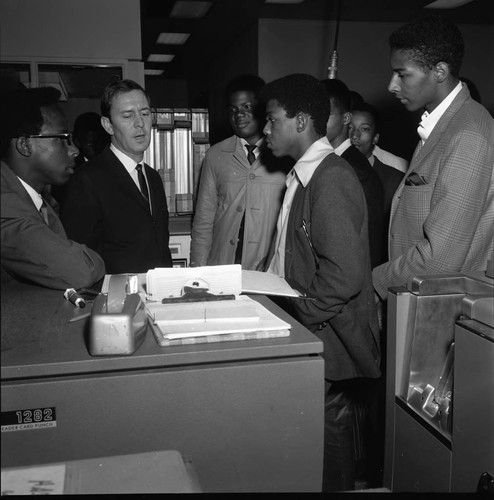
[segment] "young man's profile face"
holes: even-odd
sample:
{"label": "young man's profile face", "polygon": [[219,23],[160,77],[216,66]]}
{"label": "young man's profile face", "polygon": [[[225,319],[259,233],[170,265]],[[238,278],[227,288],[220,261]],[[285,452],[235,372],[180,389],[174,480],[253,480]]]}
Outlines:
{"label": "young man's profile face", "polygon": [[349,114],[344,112],[338,107],[333,98],[331,98],[331,110],[329,118],[327,124],[326,136],[329,142],[333,141],[342,135],[345,125],[349,122],[347,121]]}
{"label": "young man's profile face", "polygon": [[[63,138],[30,138],[35,144],[32,150],[35,157],[32,167],[32,175],[36,180],[38,185],[61,185],[67,182],[74,171],[75,157],[78,155],[79,151],[73,143],[70,145],[68,140]],[[39,133],[41,135],[59,134],[68,132],[67,120],[61,109],[57,104],[52,106],[42,107],[41,111],[44,121],[43,125]]]}
{"label": "young man's profile face", "polygon": [[435,78],[434,70],[429,70],[418,65],[411,58],[410,51],[393,49],[391,53],[390,60],[390,65],[393,72],[390,82],[387,89],[396,96],[408,111],[415,111],[425,109],[430,112],[441,102],[441,98],[437,98],[437,82]]}
{"label": "young man's profile face", "polygon": [[293,154],[294,150],[294,138],[296,138],[296,118],[288,118],[285,111],[275,99],[272,99],[267,102],[266,111],[267,120],[263,130],[266,137],[266,141],[268,148],[272,150],[274,156],[279,157],[288,156],[295,158]]}
{"label": "young man's profile face", "polygon": [[131,90],[133,91],[119,93],[113,99],[111,104],[110,119],[106,117],[102,117],[102,125],[111,136],[111,143],[121,151],[138,162],[142,161],[143,154],[149,146],[151,137],[152,119],[150,106],[146,96],[141,90]]}

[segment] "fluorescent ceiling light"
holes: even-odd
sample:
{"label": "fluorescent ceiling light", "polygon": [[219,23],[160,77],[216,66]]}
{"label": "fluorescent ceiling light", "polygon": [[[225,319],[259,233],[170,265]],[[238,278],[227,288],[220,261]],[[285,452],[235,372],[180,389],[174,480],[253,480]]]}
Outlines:
{"label": "fluorescent ceiling light", "polygon": [[156,42],[158,44],[179,45],[183,44],[187,41],[191,34],[185,33],[160,33]]}
{"label": "fluorescent ceiling light", "polygon": [[164,54],[150,54],[147,59],[148,62],[171,62],[175,56],[176,55]]}
{"label": "fluorescent ceiling light", "polygon": [[303,3],[304,0],[265,0],[265,3],[278,4],[298,4]]}
{"label": "fluorescent ceiling light", "polygon": [[212,4],[212,1],[189,1],[177,0],[172,9],[170,13],[170,18],[199,18],[204,17],[209,10]]}
{"label": "fluorescent ceiling light", "polygon": [[474,0],[437,0],[425,6],[425,8],[440,9],[450,9],[462,6],[473,1]]}
{"label": "fluorescent ceiling light", "polygon": [[154,69],[145,69],[144,72],[145,75],[152,76],[158,76],[164,73],[164,70]]}

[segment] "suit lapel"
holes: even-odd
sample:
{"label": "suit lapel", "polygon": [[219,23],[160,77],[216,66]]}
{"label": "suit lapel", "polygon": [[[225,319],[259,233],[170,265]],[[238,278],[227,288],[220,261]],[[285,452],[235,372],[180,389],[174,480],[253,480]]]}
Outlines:
{"label": "suit lapel", "polygon": [[395,193],[392,203],[389,227],[391,226],[396,210],[400,196],[402,190],[406,180],[422,163],[427,156],[432,152],[440,139],[444,131],[449,125],[451,121],[459,110],[470,96],[468,88],[464,85],[462,89],[441,117],[429,136],[422,146],[420,139],[413,154],[409,169],[407,171]]}
{"label": "suit lapel", "polygon": [[469,91],[465,85],[441,117],[429,136],[423,145],[419,142],[413,155],[411,167],[407,172],[407,176],[410,175],[429,153],[434,150],[437,143],[441,137],[444,131],[449,125],[451,121],[461,107],[465,102],[469,96]]}

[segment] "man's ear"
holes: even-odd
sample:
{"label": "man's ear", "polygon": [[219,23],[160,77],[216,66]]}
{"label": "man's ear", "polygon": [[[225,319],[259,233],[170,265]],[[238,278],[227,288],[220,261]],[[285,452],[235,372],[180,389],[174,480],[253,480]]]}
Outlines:
{"label": "man's ear", "polygon": [[343,124],[345,125],[349,125],[351,122],[352,117],[352,113],[350,112],[345,112],[343,116]]}
{"label": "man's ear", "polygon": [[373,138],[372,143],[374,145],[376,145],[378,143],[379,139],[379,133],[376,133]]}
{"label": "man's ear", "polygon": [[440,83],[444,82],[446,80],[450,73],[449,65],[447,63],[443,62],[439,62],[433,67],[434,76],[437,82]]}
{"label": "man's ear", "polygon": [[101,124],[105,130],[109,135],[114,135],[112,123],[108,117],[102,116],[101,119]]}
{"label": "man's ear", "polygon": [[309,117],[306,113],[300,112],[296,115],[296,129],[298,133],[303,132],[306,128],[309,122]]}
{"label": "man's ear", "polygon": [[30,157],[32,154],[32,149],[31,144],[29,138],[25,137],[19,137],[15,139],[15,146],[18,153],[25,157]]}

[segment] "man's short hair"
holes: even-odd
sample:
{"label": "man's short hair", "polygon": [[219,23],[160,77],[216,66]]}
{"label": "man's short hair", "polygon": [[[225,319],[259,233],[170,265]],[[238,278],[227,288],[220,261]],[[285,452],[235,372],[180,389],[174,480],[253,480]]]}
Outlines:
{"label": "man's short hair", "polygon": [[343,113],[349,112],[351,109],[351,95],[349,90],[347,86],[343,81],[336,79],[324,79],[320,81],[325,87],[331,101],[335,106],[337,108]]}
{"label": "man's short hair", "polygon": [[362,101],[363,102],[356,103],[353,109],[354,112],[367,112],[372,118],[374,122],[375,128],[375,134],[379,133],[380,127],[380,120],[381,122],[380,114],[377,109],[377,108],[370,104],[366,102]]}
{"label": "man's short hair", "polygon": [[149,104],[151,103],[150,98],[146,91],[136,82],[132,80],[127,79],[121,80],[114,81],[108,84],[105,88],[103,94],[101,98],[101,114],[105,117],[110,118],[111,107],[114,99],[120,94],[130,92],[134,90],[138,90],[142,91],[145,95]]}
{"label": "man's short hair", "polygon": [[1,120],[0,131],[0,155],[3,159],[7,153],[12,139],[23,136],[39,134],[44,124],[44,119],[40,108],[53,106],[57,104],[61,94],[59,90],[53,87],[41,87],[29,89],[24,88],[6,93],[0,98],[0,112]]}
{"label": "man's short hair", "polygon": [[287,117],[292,118],[301,112],[306,113],[310,116],[313,121],[315,132],[322,137],[326,135],[326,127],[330,112],[330,102],[324,85],[311,75],[305,74],[292,74],[273,81],[269,83],[261,90],[260,97],[262,101],[266,103],[272,99],[276,100],[286,113]]}
{"label": "man's short hair", "polygon": [[265,81],[257,75],[249,74],[242,74],[244,75],[239,75],[232,79],[227,85],[225,91],[225,95],[227,102],[231,96],[234,92],[243,91],[252,91],[257,98],[261,89],[265,85]]}
{"label": "man's short hair", "polygon": [[389,36],[390,49],[410,51],[411,60],[421,67],[431,69],[439,62],[444,62],[448,64],[452,76],[458,76],[463,59],[464,49],[463,37],[457,26],[442,16],[431,15],[413,21],[399,28]]}

